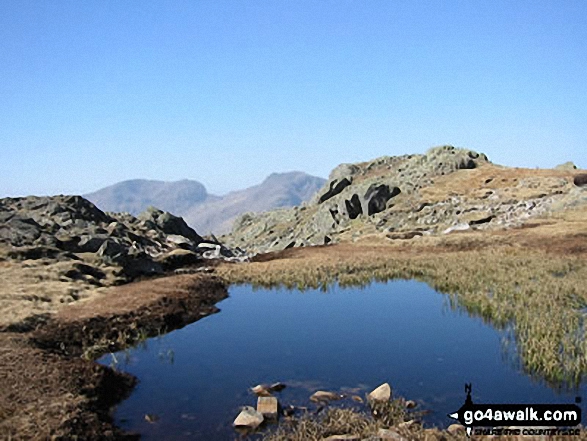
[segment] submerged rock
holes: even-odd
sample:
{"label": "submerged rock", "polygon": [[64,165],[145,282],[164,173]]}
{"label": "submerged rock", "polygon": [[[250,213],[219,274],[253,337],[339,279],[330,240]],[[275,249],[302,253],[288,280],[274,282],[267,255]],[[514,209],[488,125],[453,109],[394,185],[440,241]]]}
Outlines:
{"label": "submerged rock", "polygon": [[314,402],[326,402],[330,401],[339,400],[344,397],[342,395],[327,391],[318,391],[311,395],[310,400]]}

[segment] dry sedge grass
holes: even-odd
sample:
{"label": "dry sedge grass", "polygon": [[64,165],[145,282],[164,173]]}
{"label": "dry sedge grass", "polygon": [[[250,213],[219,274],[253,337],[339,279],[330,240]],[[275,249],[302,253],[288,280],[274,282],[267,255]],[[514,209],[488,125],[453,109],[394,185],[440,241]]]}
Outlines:
{"label": "dry sedge grass", "polygon": [[[378,414],[347,408],[329,408],[321,415],[316,416],[307,414],[282,423],[279,427],[263,436],[263,441],[323,441],[332,436],[351,435],[363,440],[374,440],[391,439],[417,441],[464,441],[469,439],[464,431],[452,433],[434,428],[425,428],[418,423],[410,422],[404,423],[409,418],[398,399],[388,403],[382,403],[373,408]],[[480,441],[498,439],[506,441],[514,441],[540,439],[546,439],[546,437],[532,437],[527,435],[513,436],[485,436],[473,435],[472,439]],[[396,437],[384,438],[377,435],[380,429],[392,430]],[[578,436],[572,436],[573,440],[587,440],[587,434],[583,429]],[[548,440],[568,440],[569,436],[549,436]]]}
{"label": "dry sedge grass", "polygon": [[60,262],[43,259],[38,260],[16,261],[10,260],[0,261],[0,329],[11,324],[20,322],[32,316],[38,315],[51,314],[71,303],[98,295],[105,292],[106,288],[98,287],[82,282],[64,278],[62,274],[70,268],[72,264],[70,261]]}
{"label": "dry sedge grass", "polygon": [[365,285],[373,281],[384,281],[394,279],[415,279],[426,282],[435,289],[450,296],[452,306],[466,309],[471,314],[479,316],[499,328],[507,328],[511,337],[509,348],[517,352],[523,367],[527,372],[559,386],[575,386],[587,372],[587,343],[585,339],[584,314],[582,310],[587,304],[587,267],[584,254],[548,253],[539,249],[529,249],[516,246],[484,247],[485,237],[480,235],[474,250],[452,251],[445,250],[467,248],[464,243],[453,240],[432,248],[416,247],[412,248],[375,245],[342,245],[321,248],[290,250],[279,259],[240,265],[222,265],[217,271],[230,283],[246,283],[267,287],[279,285],[291,288],[320,288],[336,282],[343,286]]}

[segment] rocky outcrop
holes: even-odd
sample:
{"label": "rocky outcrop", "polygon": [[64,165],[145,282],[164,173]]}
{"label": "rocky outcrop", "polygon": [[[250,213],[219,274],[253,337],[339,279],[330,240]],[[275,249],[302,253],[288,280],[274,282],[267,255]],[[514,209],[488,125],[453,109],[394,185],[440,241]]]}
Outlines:
{"label": "rocky outcrop", "polygon": [[424,154],[381,157],[369,162],[340,165],[333,170],[328,181],[310,202],[291,208],[256,214],[247,213],[236,220],[231,234],[222,238],[228,245],[252,252],[263,252],[298,247],[357,240],[366,235],[378,235],[384,240],[413,240],[423,236],[479,229],[517,227],[533,217],[571,208],[587,202],[582,187],[587,186],[587,178],[569,165],[553,170],[516,169],[493,165],[484,154],[449,146],[432,148]]}
{"label": "rocky outcrop", "polygon": [[556,166],[555,169],[560,170],[576,170],[577,168],[577,167],[573,162],[569,161],[567,162]]}
{"label": "rocky outcrop", "polygon": [[487,156],[469,150],[459,149],[449,146],[432,149],[423,155],[406,155],[394,157],[382,157],[370,162],[357,164],[341,164],[332,171],[326,184],[309,203],[287,210],[278,210],[267,213],[256,214],[248,213],[236,220],[231,235],[226,238],[231,245],[254,251],[278,250],[291,246],[322,245],[328,236],[328,242],[336,242],[336,237],[358,219],[362,222],[368,222],[380,214],[388,212],[399,196],[403,195],[408,198],[418,193],[420,189],[432,184],[435,177],[445,175],[461,169],[473,169],[488,163]]}
{"label": "rocky outcrop", "polygon": [[[87,261],[89,265],[74,267],[66,277],[78,279],[86,275],[91,275],[93,280],[98,282],[104,278],[95,276],[104,273],[98,266],[116,267],[118,276],[128,280],[147,275],[154,275],[189,265],[195,265],[207,258],[238,260],[245,258],[244,253],[229,249],[214,240],[210,243],[199,235],[181,218],[151,207],[137,217],[127,214],[105,213],[80,196],[31,197],[21,198],[6,198],[0,200],[0,244],[9,248],[8,257],[15,259],[37,259],[44,258],[68,260]],[[215,252],[209,253],[211,247]]]}

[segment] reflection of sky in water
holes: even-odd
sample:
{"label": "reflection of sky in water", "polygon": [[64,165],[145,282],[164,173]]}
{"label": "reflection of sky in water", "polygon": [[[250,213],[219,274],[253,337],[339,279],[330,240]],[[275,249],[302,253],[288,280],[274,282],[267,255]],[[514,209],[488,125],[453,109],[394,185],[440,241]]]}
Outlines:
{"label": "reflection of sky in water", "polygon": [[[140,432],[144,439],[234,439],[235,433],[230,426],[242,405],[255,405],[256,399],[246,390],[255,384],[282,381],[290,386],[278,395],[283,404],[309,405],[308,396],[317,389],[341,390],[362,395],[387,380],[392,386],[395,393],[420,402],[422,407],[433,411],[425,417],[427,423],[441,425],[449,423],[446,414],[459,408],[464,402],[464,382],[473,382],[473,400],[480,402],[573,402],[575,393],[560,395],[518,371],[515,363],[505,357],[500,341],[503,335],[478,319],[448,307],[448,297],[438,294],[425,284],[411,281],[398,281],[386,283],[376,283],[366,288],[331,288],[326,293],[318,291],[254,290],[247,286],[230,288],[230,297],[219,304],[221,312],[167,335],[149,340],[135,349],[116,354],[120,368],[136,375],[140,381],[132,396],[118,407],[115,416],[122,427]],[[155,424],[146,423],[143,416],[148,413],[161,417]],[[108,355],[100,360],[106,364],[111,363]]]}

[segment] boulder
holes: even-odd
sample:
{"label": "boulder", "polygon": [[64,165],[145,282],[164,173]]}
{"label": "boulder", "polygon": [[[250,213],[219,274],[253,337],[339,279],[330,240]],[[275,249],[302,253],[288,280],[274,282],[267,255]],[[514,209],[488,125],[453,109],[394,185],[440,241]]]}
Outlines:
{"label": "boulder", "polygon": [[270,386],[268,385],[258,385],[252,388],[251,387],[252,392],[256,394],[259,397],[270,397],[271,395]]}
{"label": "boulder", "polygon": [[339,165],[331,171],[329,177],[329,181],[338,180],[342,180],[347,179],[351,181],[353,176],[360,172],[360,167],[354,164],[343,163]]}
{"label": "boulder", "polygon": [[148,222],[152,222],[160,228],[166,234],[180,235],[185,237],[192,241],[195,244],[202,242],[202,238],[190,227],[187,224],[183,219],[168,212],[164,212],[154,207],[149,207],[147,210],[139,215],[138,219],[146,223]]}
{"label": "boulder", "polygon": [[257,412],[263,415],[264,418],[269,419],[276,419],[278,415],[278,403],[277,398],[270,396],[271,397],[259,396],[257,402]]}
{"label": "boulder", "polygon": [[6,242],[14,246],[19,246],[32,245],[41,235],[41,226],[32,219],[15,216],[10,218],[7,222],[0,224],[0,241]]}
{"label": "boulder", "polygon": [[249,406],[245,406],[233,422],[233,426],[236,427],[255,429],[256,428],[263,423],[264,419],[263,415],[259,412],[258,412],[253,408]]}
{"label": "boulder", "polygon": [[108,238],[108,235],[82,235],[79,241],[75,247],[75,252],[79,252],[81,253],[85,252],[92,253],[96,253],[101,247]]}
{"label": "boulder", "polygon": [[380,401],[385,402],[390,400],[392,391],[391,392],[391,387],[388,383],[384,383],[378,387],[368,394],[368,399],[371,401]]}
{"label": "boulder", "polygon": [[455,225],[447,228],[447,229],[444,230],[442,234],[448,234],[454,231],[464,231],[470,229],[470,227],[468,223],[459,223]]}
{"label": "boulder", "polygon": [[286,385],[280,382],[277,382],[270,385],[268,384],[260,384],[252,388],[250,390],[258,396],[269,397],[274,392],[279,392],[287,387]]}
{"label": "boulder", "polygon": [[123,267],[122,272],[127,278],[133,279],[142,276],[151,276],[163,274],[163,268],[160,263],[153,261],[152,257],[143,252],[126,255],[121,263]]}
{"label": "boulder", "polygon": [[99,248],[96,253],[103,261],[108,262],[121,262],[125,258],[128,253],[128,249],[117,241],[109,238],[110,239],[105,240]]}
{"label": "boulder", "polygon": [[222,245],[218,244],[201,242],[196,247],[196,251],[201,252],[203,257],[207,259],[217,259],[225,257],[226,258],[234,257],[234,253],[230,250]]}
{"label": "boulder", "polygon": [[192,248],[193,244],[191,240],[181,235],[169,234],[166,238],[167,243],[171,245],[172,246],[182,248],[188,250]]}
{"label": "boulder", "polygon": [[156,261],[161,265],[163,269],[168,271],[183,267],[197,264],[202,262],[201,256],[197,254],[192,251],[179,248],[170,252],[157,257]]}
{"label": "boulder", "polygon": [[555,167],[555,169],[560,170],[576,170],[577,168],[577,167],[573,162],[569,161],[562,164],[560,164]]}
{"label": "boulder", "polygon": [[89,265],[80,262],[76,262],[72,264],[71,268],[64,273],[66,277],[74,279],[83,279],[83,276],[89,276],[97,280],[105,279],[106,275],[103,271],[93,266]]}

